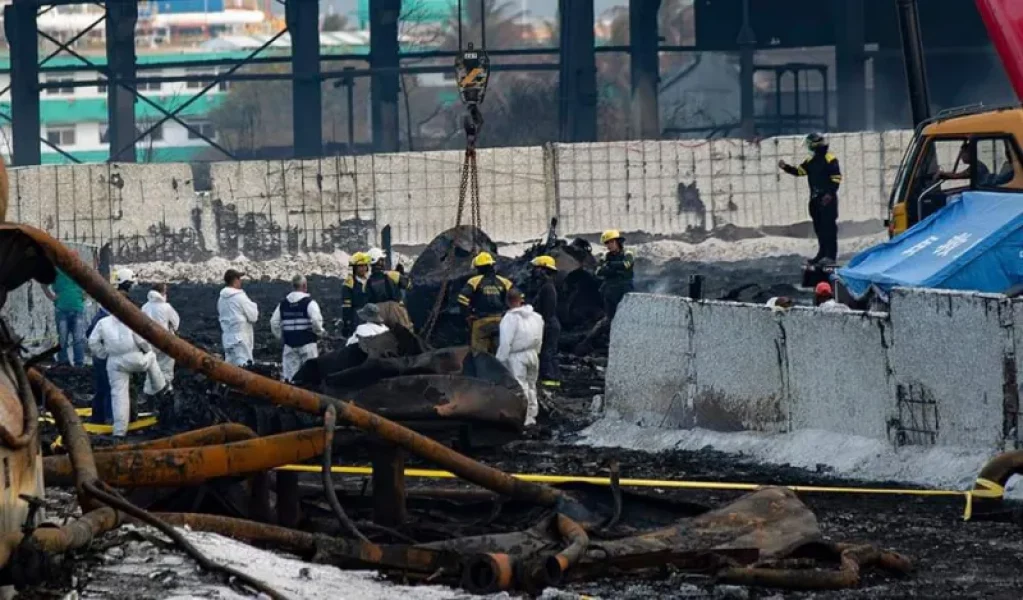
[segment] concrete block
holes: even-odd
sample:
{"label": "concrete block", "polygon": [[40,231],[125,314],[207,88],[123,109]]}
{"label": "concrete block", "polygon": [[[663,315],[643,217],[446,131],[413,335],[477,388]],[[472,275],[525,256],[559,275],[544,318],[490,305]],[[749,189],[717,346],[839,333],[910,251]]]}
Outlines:
{"label": "concrete block", "polygon": [[860,313],[824,313],[810,309],[796,308],[778,320],[784,332],[787,361],[786,377],[791,405],[792,430],[818,429],[882,440],[888,439],[888,420],[894,416],[895,383],[890,369],[888,349],[892,336],[892,327],[885,315]]}
{"label": "concrete block", "polygon": [[687,420],[680,425],[720,431],[784,431],[788,426],[790,409],[786,396],[785,349],[778,318],[765,307],[719,302],[690,303],[693,336],[690,351],[696,377],[687,394]]}
{"label": "concrete block", "polygon": [[606,374],[606,406],[632,421],[651,426],[676,426],[685,419],[685,413],[687,380],[690,376],[691,314],[686,301],[682,298],[647,294],[629,294],[624,299],[617,312],[611,328],[611,353]]}
{"label": "concrete block", "polygon": [[891,320],[894,333],[890,351],[891,365],[896,375],[896,417],[905,433],[901,442],[910,445],[1001,446],[1006,408],[1004,377],[1007,364],[1007,345],[1012,336],[1012,308],[1008,301],[1000,296],[925,290],[893,290],[891,301]]}

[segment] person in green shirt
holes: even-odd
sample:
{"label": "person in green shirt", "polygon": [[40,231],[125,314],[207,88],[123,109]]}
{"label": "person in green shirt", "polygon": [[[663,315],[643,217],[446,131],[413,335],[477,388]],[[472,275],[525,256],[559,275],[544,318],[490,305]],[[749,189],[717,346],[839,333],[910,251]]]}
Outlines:
{"label": "person in green shirt", "polygon": [[44,294],[54,303],[60,350],[56,359],[58,363],[69,363],[68,351],[70,347],[74,366],[79,367],[84,366],[85,342],[85,295],[83,290],[63,272],[58,269],[55,281],[51,286],[43,286]]}

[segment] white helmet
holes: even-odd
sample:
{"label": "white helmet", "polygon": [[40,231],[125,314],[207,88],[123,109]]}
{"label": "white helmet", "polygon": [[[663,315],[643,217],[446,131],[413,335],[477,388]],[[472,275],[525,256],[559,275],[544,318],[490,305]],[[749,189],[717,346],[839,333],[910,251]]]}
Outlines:
{"label": "white helmet", "polygon": [[369,254],[371,264],[374,264],[383,259],[386,258],[386,253],[380,248],[375,247],[368,250],[368,256]]}
{"label": "white helmet", "polygon": [[112,284],[118,287],[125,283],[131,284],[135,284],[135,274],[131,269],[123,267],[115,270],[112,276]]}

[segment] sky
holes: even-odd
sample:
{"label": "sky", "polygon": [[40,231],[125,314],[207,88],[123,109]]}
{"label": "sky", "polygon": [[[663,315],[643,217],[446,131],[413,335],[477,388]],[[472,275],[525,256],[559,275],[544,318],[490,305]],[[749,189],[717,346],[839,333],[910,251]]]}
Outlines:
{"label": "sky", "polygon": [[[558,2],[554,0],[512,0],[522,5],[533,15],[539,17],[554,17],[557,11]],[[333,6],[336,11],[345,14],[353,13],[356,9],[359,0],[321,0],[321,11],[325,12],[328,6]],[[597,15],[611,7],[620,5],[625,7],[629,0],[594,0],[594,8]],[[474,0],[462,0],[466,3]]]}

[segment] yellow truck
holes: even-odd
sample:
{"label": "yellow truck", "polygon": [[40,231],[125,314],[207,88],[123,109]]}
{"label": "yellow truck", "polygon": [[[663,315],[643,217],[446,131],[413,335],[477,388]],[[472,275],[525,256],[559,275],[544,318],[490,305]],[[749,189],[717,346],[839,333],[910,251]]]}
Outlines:
{"label": "yellow truck", "polygon": [[[930,118],[922,44],[915,0],[898,0],[899,18],[916,133],[903,158],[889,201],[888,233],[892,237],[899,235],[918,222],[945,206],[949,199],[965,190],[1004,192],[1023,190],[1023,161],[1021,151],[1023,140],[1023,109],[1019,105],[1002,108],[975,106],[949,110]],[[978,11],[1018,98],[1023,99],[1023,4],[1020,0],[975,0]]]}
{"label": "yellow truck", "polygon": [[889,204],[888,232],[892,238],[946,205],[950,198],[965,190],[993,191],[997,192],[1023,191],[1023,109],[1018,106],[994,109],[978,106],[945,111],[917,127],[912,141],[906,151],[892,189]]}

